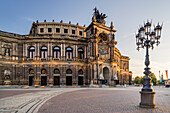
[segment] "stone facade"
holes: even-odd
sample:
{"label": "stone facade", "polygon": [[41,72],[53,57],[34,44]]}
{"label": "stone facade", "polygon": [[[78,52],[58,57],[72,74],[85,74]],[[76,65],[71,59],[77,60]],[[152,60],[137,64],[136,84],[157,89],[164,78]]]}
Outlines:
{"label": "stone facade", "polygon": [[110,27],[105,26],[105,20],[106,16],[98,13],[100,12],[96,8],[92,18],[92,21],[88,27],[78,25],[74,25],[69,22],[68,24],[61,21],[57,23],[53,21],[47,23],[45,19],[44,22],[33,22],[29,35],[20,35],[8,32],[0,31],[0,84],[3,85],[7,84],[16,85],[20,82],[24,85],[57,85],[55,86],[64,85],[78,85],[101,84],[113,85],[118,84],[131,84],[132,76],[132,72],[129,71],[129,57],[123,56],[120,52],[115,46],[117,43],[115,40],[115,32],[114,27],[112,21]]}

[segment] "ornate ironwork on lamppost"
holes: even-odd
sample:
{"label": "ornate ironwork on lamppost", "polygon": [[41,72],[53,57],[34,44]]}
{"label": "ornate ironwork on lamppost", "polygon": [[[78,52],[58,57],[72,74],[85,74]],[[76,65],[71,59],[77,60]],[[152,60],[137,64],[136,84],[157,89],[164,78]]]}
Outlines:
{"label": "ornate ironwork on lamppost", "polygon": [[149,58],[149,50],[150,46],[153,50],[154,47],[154,43],[155,44],[158,46],[160,44],[160,40],[159,42],[161,35],[162,25],[159,25],[159,22],[158,24],[155,28],[155,25],[154,28],[151,32],[151,29],[152,23],[148,21],[146,22],[148,23],[144,23],[144,26],[140,27],[136,36],[136,40],[137,50],[139,51],[140,48],[145,48],[146,46],[146,50],[145,63],[146,67],[143,69],[145,70],[144,73],[146,76],[142,79],[144,80],[143,85],[142,91],[140,92],[141,94],[141,101],[140,106],[143,107],[155,108],[156,107],[155,102],[155,96],[154,98],[155,93],[151,85],[151,78],[147,76],[151,73],[151,72],[149,67],[148,67],[150,63]]}

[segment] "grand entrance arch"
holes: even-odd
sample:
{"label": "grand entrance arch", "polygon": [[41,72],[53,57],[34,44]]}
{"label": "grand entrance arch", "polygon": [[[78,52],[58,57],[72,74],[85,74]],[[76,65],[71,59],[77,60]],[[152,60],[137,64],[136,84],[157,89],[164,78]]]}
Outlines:
{"label": "grand entrance arch", "polygon": [[110,79],[109,74],[109,70],[106,66],[105,68],[104,66],[103,71],[104,83],[107,84],[109,83],[109,77]]}

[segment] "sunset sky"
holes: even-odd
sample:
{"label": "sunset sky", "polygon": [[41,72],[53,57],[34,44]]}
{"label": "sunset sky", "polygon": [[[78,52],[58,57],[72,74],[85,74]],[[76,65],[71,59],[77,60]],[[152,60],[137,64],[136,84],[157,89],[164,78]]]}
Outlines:
{"label": "sunset sky", "polygon": [[165,70],[168,70],[170,75],[170,0],[26,0],[0,0],[1,7],[0,8],[1,12],[0,17],[0,30],[14,33],[23,34],[28,34],[31,27],[33,21],[39,20],[39,22],[43,22],[45,18],[50,23],[54,18],[55,22],[60,22],[62,19],[64,23],[68,23],[70,20],[72,24],[80,23],[78,24],[84,26],[84,23],[87,27],[90,24],[93,12],[94,7],[98,7],[97,8],[101,13],[105,13],[108,17],[106,19],[106,25],[110,27],[110,22],[113,21],[114,29],[118,30],[115,35],[116,35],[116,40],[118,43],[116,46],[120,51],[123,55],[130,57],[130,69],[133,73],[133,77],[138,75],[143,76],[144,67],[145,67],[144,63],[146,50],[141,49],[139,52],[136,49],[135,34],[140,25],[147,21],[147,19],[152,20],[153,24],[157,25],[158,22],[163,23],[163,27],[162,34],[160,41],[161,42],[159,46],[155,46],[154,50],[150,50],[150,66],[151,70],[157,77],[159,80],[159,71],[164,74],[164,79],[166,78],[165,74]]}

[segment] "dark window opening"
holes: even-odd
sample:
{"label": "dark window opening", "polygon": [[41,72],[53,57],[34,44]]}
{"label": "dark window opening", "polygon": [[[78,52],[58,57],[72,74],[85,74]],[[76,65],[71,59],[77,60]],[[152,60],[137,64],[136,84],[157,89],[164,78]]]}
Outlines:
{"label": "dark window opening", "polygon": [[68,33],[68,29],[64,29],[64,33]]}
{"label": "dark window opening", "polygon": [[56,32],[59,33],[60,33],[60,28],[56,28]]}
{"label": "dark window opening", "polygon": [[72,30],[72,34],[75,34],[75,30]]}
{"label": "dark window opening", "polygon": [[41,33],[44,32],[44,28],[40,28],[40,31]]}
{"label": "dark window opening", "polygon": [[82,35],[82,31],[79,31],[79,35],[83,36]]}
{"label": "dark window opening", "polygon": [[48,32],[52,32],[52,28],[48,28]]}
{"label": "dark window opening", "polygon": [[6,56],[10,56],[10,48],[5,48],[4,56],[5,55]]}

